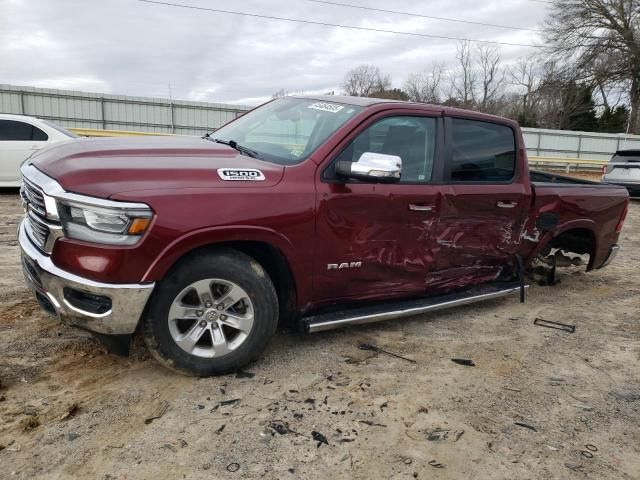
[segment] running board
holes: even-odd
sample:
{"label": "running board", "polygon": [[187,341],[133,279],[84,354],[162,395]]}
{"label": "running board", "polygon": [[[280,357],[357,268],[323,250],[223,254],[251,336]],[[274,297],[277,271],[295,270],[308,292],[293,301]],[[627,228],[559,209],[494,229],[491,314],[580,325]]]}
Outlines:
{"label": "running board", "polygon": [[[470,304],[520,293],[522,288],[519,282],[492,284],[474,288],[459,292],[432,297],[399,302],[389,303],[382,305],[361,307],[343,311],[309,316],[302,319],[305,331],[312,333],[329,330],[351,325],[370,323],[405,317]],[[530,286],[524,285],[525,290]]]}

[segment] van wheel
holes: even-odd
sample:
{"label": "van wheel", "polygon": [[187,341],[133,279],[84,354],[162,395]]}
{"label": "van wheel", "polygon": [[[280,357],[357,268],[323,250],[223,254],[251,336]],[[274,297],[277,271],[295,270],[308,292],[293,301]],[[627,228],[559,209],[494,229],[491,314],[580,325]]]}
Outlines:
{"label": "van wheel", "polygon": [[170,272],[155,288],[149,303],[142,326],[145,341],[153,356],[168,368],[191,376],[208,376],[228,373],[236,370],[257,358],[264,349],[275,331],[278,319],[278,300],[272,281],[262,267],[254,259],[236,250],[224,248],[207,253],[190,256]]}

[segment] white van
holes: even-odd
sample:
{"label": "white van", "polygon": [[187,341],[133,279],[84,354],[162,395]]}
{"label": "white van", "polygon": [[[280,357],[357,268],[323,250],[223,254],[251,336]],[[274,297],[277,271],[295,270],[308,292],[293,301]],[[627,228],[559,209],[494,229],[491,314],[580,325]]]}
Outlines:
{"label": "white van", "polygon": [[28,116],[8,114],[0,114],[0,187],[19,187],[21,177],[19,168],[22,162],[31,156],[35,151],[52,144],[77,138],[77,136],[62,127],[48,121]]}
{"label": "white van", "polygon": [[603,182],[615,184],[623,186],[627,188],[631,197],[640,198],[640,150],[622,150],[616,152],[610,160],[606,168],[606,172],[602,178]]}

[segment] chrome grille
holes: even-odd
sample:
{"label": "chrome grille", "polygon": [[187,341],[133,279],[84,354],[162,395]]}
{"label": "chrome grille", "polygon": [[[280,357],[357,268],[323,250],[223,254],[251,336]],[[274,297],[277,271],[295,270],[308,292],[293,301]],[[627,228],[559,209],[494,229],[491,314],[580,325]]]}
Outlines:
{"label": "chrome grille", "polygon": [[23,179],[21,191],[21,195],[23,203],[31,206],[32,210],[36,211],[41,217],[46,217],[46,209],[45,204],[44,197],[42,193],[39,188],[29,182],[25,179]]}
{"label": "chrome grille", "polygon": [[58,226],[47,222],[46,215],[45,197],[42,191],[38,186],[24,178],[23,179],[20,194],[26,213],[26,220],[25,225],[27,234],[34,244],[41,250],[48,253],[51,252],[47,241],[51,238],[52,229],[58,229]]}
{"label": "chrome grille", "polygon": [[31,236],[35,240],[37,245],[42,249],[44,249],[49,233],[50,233],[49,228],[33,211],[28,211],[28,218]]}

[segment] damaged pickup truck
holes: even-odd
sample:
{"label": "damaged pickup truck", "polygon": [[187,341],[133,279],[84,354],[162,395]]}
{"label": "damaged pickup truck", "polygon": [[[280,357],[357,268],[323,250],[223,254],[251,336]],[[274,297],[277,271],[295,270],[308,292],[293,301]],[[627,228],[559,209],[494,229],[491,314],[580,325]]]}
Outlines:
{"label": "damaged pickup truck", "polygon": [[22,167],[23,181],[21,192],[26,214],[18,230],[25,276],[42,307],[65,322],[92,332],[115,352],[127,353],[132,335],[139,328],[151,352],[163,364],[182,373],[203,376],[229,372],[260,356],[280,321],[292,323],[309,332],[406,316],[508,295],[524,295],[526,273],[536,265],[554,267],[555,259],[570,253],[588,256],[587,271],[604,267],[614,258],[628,205],[626,189],[529,171],[521,132],[516,122],[478,113],[426,105],[372,99],[332,97],[290,97],[269,102],[203,138],[176,137],[89,139],[53,146],[32,156]]}

